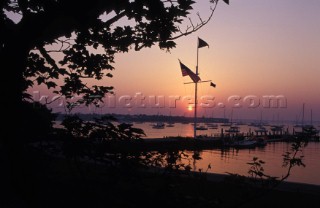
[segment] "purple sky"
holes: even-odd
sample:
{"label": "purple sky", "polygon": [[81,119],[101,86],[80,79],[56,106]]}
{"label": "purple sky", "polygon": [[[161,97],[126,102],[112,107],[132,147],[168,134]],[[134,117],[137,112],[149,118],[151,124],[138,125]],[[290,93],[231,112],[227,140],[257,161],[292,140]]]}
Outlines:
{"label": "purple sky", "polygon": [[[106,113],[114,112],[119,113],[135,113],[174,115],[193,115],[188,109],[188,96],[193,96],[194,90],[192,85],[184,85],[183,82],[190,82],[190,78],[181,76],[178,59],[193,70],[195,69],[197,40],[198,36],[207,42],[211,48],[200,48],[199,65],[200,76],[202,80],[212,80],[217,84],[217,88],[210,87],[208,83],[204,83],[199,86],[199,95],[214,97],[215,108],[201,108],[199,115],[223,117],[231,117],[231,107],[239,101],[241,107],[233,110],[233,118],[259,119],[262,113],[264,119],[301,120],[303,103],[305,103],[305,120],[310,120],[311,109],[313,113],[313,120],[320,120],[320,12],[320,0],[303,1],[299,0],[270,0],[266,1],[248,0],[232,0],[229,6],[220,1],[212,20],[198,32],[178,40],[177,48],[173,49],[170,53],[163,51],[156,47],[138,52],[132,51],[126,54],[120,54],[116,56],[116,69],[113,73],[114,78],[102,80],[98,84],[113,85],[116,90],[116,108],[106,107],[102,109],[86,108],[77,109],[85,112],[90,111]],[[282,102],[286,101],[286,106],[282,108],[266,108],[265,96],[280,96]],[[200,12],[203,19],[209,15],[208,2],[201,0],[195,6],[195,12]],[[158,108],[152,104],[153,96],[165,100],[164,108]],[[147,106],[143,108],[137,104],[142,94],[147,98],[143,101]],[[175,108],[171,106],[170,102],[174,101],[173,95],[180,97]],[[47,94],[44,89],[38,88],[41,95]],[[261,105],[250,107],[252,99],[255,106],[259,100]],[[129,98],[136,96],[136,101],[130,101]],[[58,104],[53,108],[60,111]],[[193,20],[197,22],[196,17],[193,13]],[[125,104],[133,105],[132,109]],[[223,103],[227,108],[222,108]],[[127,24],[124,20],[121,24]]]}

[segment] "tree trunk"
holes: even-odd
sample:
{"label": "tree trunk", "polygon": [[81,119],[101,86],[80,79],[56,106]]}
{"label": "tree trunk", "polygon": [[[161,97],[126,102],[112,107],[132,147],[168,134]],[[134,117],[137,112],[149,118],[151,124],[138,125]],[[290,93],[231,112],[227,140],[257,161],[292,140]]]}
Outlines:
{"label": "tree trunk", "polygon": [[1,187],[7,189],[7,192],[19,197],[23,200],[27,200],[27,195],[30,183],[29,178],[28,156],[25,151],[25,144],[23,136],[23,125],[27,120],[24,115],[22,99],[23,79],[23,72],[26,68],[28,55],[29,51],[28,42],[20,32],[15,31],[11,33],[10,38],[6,40],[2,49],[1,54],[2,64],[1,68],[3,73],[2,89],[4,89],[3,94],[4,110],[7,111],[8,117],[4,119],[5,125],[4,132],[1,143],[4,161],[4,172],[2,173],[6,179],[6,185],[10,187]]}

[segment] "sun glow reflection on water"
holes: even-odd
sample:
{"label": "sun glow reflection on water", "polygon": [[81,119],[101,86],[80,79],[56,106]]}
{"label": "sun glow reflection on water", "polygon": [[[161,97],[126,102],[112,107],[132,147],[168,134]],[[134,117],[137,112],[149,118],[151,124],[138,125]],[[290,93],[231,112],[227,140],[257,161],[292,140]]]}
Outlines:
{"label": "sun glow reflection on water", "polygon": [[[282,166],[282,155],[290,149],[290,143],[282,142],[275,143],[269,143],[265,148],[247,149],[243,149],[239,150],[231,149],[223,151],[221,150],[213,150],[200,152],[201,160],[195,162],[194,170],[202,169],[206,170],[208,165],[210,164],[212,168],[208,172],[223,174],[230,173],[237,173],[243,175],[248,175],[249,165],[246,164],[251,161],[253,157],[257,157],[267,163],[264,165],[265,173],[274,176],[280,177],[286,174],[287,169]],[[303,150],[304,157],[303,161],[306,167],[294,167],[287,181],[315,184],[320,185],[320,146],[320,142],[310,142]]]}
{"label": "sun glow reflection on water", "polygon": [[[203,159],[195,162],[196,163],[190,162],[194,171],[198,171],[199,169],[206,170],[209,164],[213,167],[207,171],[209,172],[222,174],[231,173],[237,173],[243,175],[248,175],[249,166],[247,163],[252,161],[252,157],[257,157],[267,163],[264,165],[265,173],[269,175],[280,177],[286,174],[287,168],[282,167],[283,155],[285,152],[290,150],[291,144],[284,142],[276,142],[272,143],[268,143],[266,147],[262,148],[248,149],[242,149],[238,150],[234,149],[222,150],[219,149],[215,150],[208,150],[200,152],[200,157]],[[294,167],[288,179],[288,181],[320,185],[320,142],[309,142],[308,146],[303,149],[303,153],[304,157],[303,161],[307,167]],[[180,124],[176,123],[174,128],[154,129],[146,123],[136,126],[144,129],[148,136],[148,138],[160,138],[166,136],[193,136],[193,124]],[[221,132],[221,126],[217,129],[210,129],[203,131],[198,131],[198,134],[217,135]],[[254,127],[245,125],[240,127],[241,132],[254,131]],[[291,134],[293,129],[292,125],[289,125],[284,128]],[[188,152],[190,156],[194,153],[192,152]]]}

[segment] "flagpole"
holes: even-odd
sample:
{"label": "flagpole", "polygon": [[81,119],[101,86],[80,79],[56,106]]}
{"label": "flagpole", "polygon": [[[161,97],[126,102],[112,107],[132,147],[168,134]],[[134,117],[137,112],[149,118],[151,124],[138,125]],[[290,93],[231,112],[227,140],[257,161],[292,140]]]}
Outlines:
{"label": "flagpole", "polygon": [[[197,106],[198,102],[197,97],[197,92],[198,84],[199,83],[195,82],[195,104],[194,119],[194,139],[198,138],[197,137]],[[197,77],[199,75],[198,71],[198,67],[199,53],[199,39],[198,37],[197,50],[197,60],[196,69],[196,73]]]}
{"label": "flagpole", "polygon": [[[196,73],[192,72],[188,67],[181,63],[181,61],[179,60],[182,73],[182,76],[186,76],[189,75],[195,85],[195,99],[194,97],[195,102],[194,119],[194,139],[198,138],[197,137],[197,120],[198,102],[198,94],[197,92],[198,88],[198,84],[199,80],[201,84],[201,82],[208,82],[212,80],[206,81],[201,81],[200,77],[199,76],[199,48],[206,46],[210,47],[209,46],[207,43],[198,37],[197,52],[197,56]],[[211,86],[215,87],[215,84],[211,82]],[[189,83],[184,83],[187,84],[191,84]]]}

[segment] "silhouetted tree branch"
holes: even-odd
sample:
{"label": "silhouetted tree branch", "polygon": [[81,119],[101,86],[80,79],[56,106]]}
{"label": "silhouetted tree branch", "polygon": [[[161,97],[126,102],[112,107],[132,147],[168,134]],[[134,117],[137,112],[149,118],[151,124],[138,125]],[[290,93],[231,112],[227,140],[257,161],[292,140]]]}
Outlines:
{"label": "silhouetted tree branch", "polygon": [[290,177],[293,167],[301,167],[299,166],[305,167],[303,160],[304,156],[299,154],[302,150],[308,143],[308,141],[303,139],[298,139],[291,144],[290,150],[283,154],[283,165],[286,169],[285,174],[280,177],[278,176],[272,176],[265,173],[264,164],[266,163],[255,156],[252,161],[247,163],[250,167],[248,172],[250,176],[238,175],[240,174],[227,173],[230,175],[228,179],[232,181],[233,180],[237,181],[238,184],[247,185],[251,185],[255,188],[260,188],[260,190],[256,192],[256,194],[247,198],[246,198],[237,205],[243,205],[253,200],[258,198],[275,189],[282,183]]}
{"label": "silhouetted tree branch", "polygon": [[[114,70],[114,58],[117,53],[125,53],[133,48],[137,50],[147,47],[151,47],[157,44],[160,49],[170,50],[176,46],[175,36],[179,31],[178,26],[182,24],[192,10],[193,0],[180,0],[176,1],[158,0],[139,0],[135,1],[127,0],[47,0],[43,1],[35,0],[2,0],[0,4],[0,53],[2,64],[2,76],[6,79],[2,82],[2,88],[7,90],[2,95],[6,102],[4,108],[9,112],[15,112],[16,117],[6,118],[16,131],[9,131],[12,126],[4,131],[2,141],[7,157],[10,158],[9,167],[5,167],[10,173],[11,182],[16,188],[24,193],[29,193],[27,189],[33,185],[25,179],[30,168],[26,160],[27,152],[25,146],[28,141],[23,139],[33,135],[31,131],[25,131],[25,124],[32,125],[32,114],[24,107],[30,105],[24,100],[31,100],[31,96],[26,91],[35,85],[44,85],[55,93],[68,99],[77,96],[82,96],[79,102],[87,105],[100,103],[105,94],[114,92],[112,87],[94,85],[90,86],[82,80],[87,77],[99,80],[113,75],[109,71]],[[200,23],[195,25],[187,31],[186,35],[196,31],[207,22],[199,17]],[[121,125],[118,130],[125,131],[134,129]],[[212,4],[217,4],[218,0],[211,1]],[[58,81],[62,79],[62,84],[58,86]],[[128,23],[122,25],[127,19]],[[133,136],[128,132],[127,136]]]}
{"label": "silhouetted tree branch", "polygon": [[[146,47],[150,47],[157,43],[161,49],[170,49],[176,46],[173,40],[197,31],[209,22],[217,6],[218,0],[209,1],[213,6],[209,17],[204,21],[198,12],[198,23],[194,24],[189,17],[190,24],[184,32],[178,27],[188,15],[194,2],[190,0],[172,1],[120,1],[110,1],[106,2],[99,0],[85,1],[81,2],[73,0],[69,1],[59,1],[49,0],[44,2],[24,1],[25,0],[15,1],[6,0],[3,8],[7,11],[21,14],[22,19],[18,24],[12,24],[8,16],[4,15],[3,20],[8,23],[4,25],[4,31],[8,34],[3,40],[10,39],[12,32],[24,33],[25,39],[31,52],[27,62],[29,66],[24,73],[24,79],[28,80],[21,89],[25,90],[33,85],[33,79],[39,84],[46,84],[49,89],[59,87],[54,84],[56,79],[63,77],[64,83],[59,90],[53,91],[63,96],[70,97],[74,94],[83,94],[85,86],[81,83],[83,78],[90,78],[101,79],[112,74],[103,72],[107,70],[113,70],[114,54],[121,52],[128,52],[133,45],[136,51]],[[117,26],[117,22],[124,18],[134,21],[130,24],[122,26]],[[59,60],[50,56],[51,52],[60,53],[63,58]],[[13,26],[20,29],[12,31],[8,29]],[[61,46],[53,46],[54,43]],[[38,54],[35,49],[39,50]]]}

